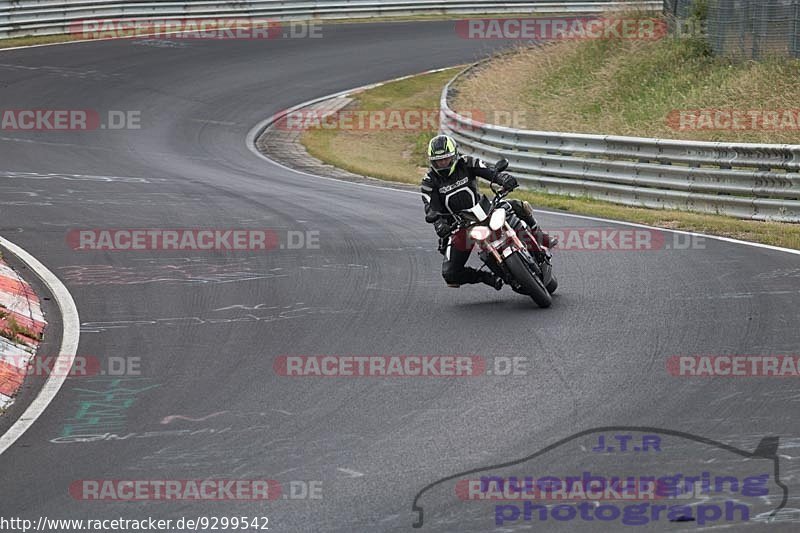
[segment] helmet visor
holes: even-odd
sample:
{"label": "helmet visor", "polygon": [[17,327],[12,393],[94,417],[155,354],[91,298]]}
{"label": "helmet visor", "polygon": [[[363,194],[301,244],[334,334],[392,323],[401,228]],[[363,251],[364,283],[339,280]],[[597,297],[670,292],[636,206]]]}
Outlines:
{"label": "helmet visor", "polygon": [[434,158],[431,159],[431,163],[434,169],[438,170],[442,170],[450,167],[455,159],[455,154],[448,154],[434,159]]}

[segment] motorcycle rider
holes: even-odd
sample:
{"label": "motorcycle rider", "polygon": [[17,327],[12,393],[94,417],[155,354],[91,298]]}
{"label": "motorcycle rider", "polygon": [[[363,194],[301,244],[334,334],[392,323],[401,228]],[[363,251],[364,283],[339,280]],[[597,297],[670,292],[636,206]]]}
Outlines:
{"label": "motorcycle rider", "polygon": [[[421,190],[427,221],[433,224],[440,241],[439,251],[445,256],[442,267],[442,276],[449,287],[459,287],[463,284],[484,283],[499,290],[503,287],[502,279],[493,273],[465,266],[472,251],[473,244],[457,245],[467,243],[465,230],[453,233],[453,219],[450,214],[471,208],[484,196],[478,189],[477,176],[499,185],[510,191],[518,187],[518,181],[508,173],[496,173],[481,160],[477,158],[460,156],[455,139],[446,135],[437,135],[428,144],[428,154],[430,169],[421,182]],[[541,244],[549,248],[556,245],[557,241],[542,232],[533,216],[530,204],[516,200],[506,200],[516,214],[531,230]]]}

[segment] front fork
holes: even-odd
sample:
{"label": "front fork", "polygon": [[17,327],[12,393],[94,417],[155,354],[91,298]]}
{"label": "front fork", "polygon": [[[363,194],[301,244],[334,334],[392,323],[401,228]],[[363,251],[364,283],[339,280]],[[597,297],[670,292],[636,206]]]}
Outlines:
{"label": "front fork", "polygon": [[[527,246],[519,237],[517,232],[507,220],[504,226],[504,236],[499,239],[479,242],[480,250],[479,255],[485,264],[497,275],[508,282],[510,278],[510,274],[504,266],[505,256],[518,251],[527,261],[536,275],[546,284],[550,283],[552,267],[550,261],[551,256],[548,249],[541,246],[527,228],[521,224],[517,225],[528,232],[531,246]],[[505,242],[505,247],[501,244],[496,247],[493,243],[501,239]],[[516,220],[511,219],[512,223]]]}
{"label": "front fork", "polygon": [[495,275],[501,277],[504,281],[513,285],[512,277],[505,265],[505,257],[513,253],[518,251],[523,254],[526,259],[531,260],[530,255],[514,229],[506,222],[500,236],[496,238],[493,234],[488,240],[477,243],[480,249],[479,256]]}

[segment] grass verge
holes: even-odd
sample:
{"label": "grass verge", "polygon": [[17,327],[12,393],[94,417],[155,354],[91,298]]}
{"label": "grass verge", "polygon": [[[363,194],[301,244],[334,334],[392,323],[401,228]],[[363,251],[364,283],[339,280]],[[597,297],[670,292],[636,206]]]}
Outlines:
{"label": "grass verge", "polygon": [[[310,129],[303,134],[301,141],[312,156],[331,164],[359,174],[406,183],[418,183],[427,168],[425,152],[426,142],[435,132],[431,130],[421,131],[385,130],[368,132],[349,129]],[[628,207],[592,199],[516,191],[513,196],[530,201],[535,206],[586,215],[645,224],[663,228],[693,231],[800,250],[800,224],[748,221],[725,216],[698,214],[675,210],[663,210]],[[456,73],[457,68],[442,72],[423,75],[387,84],[358,94],[350,107],[354,109],[415,109],[424,110],[437,109],[441,90],[445,83]]]}
{"label": "grass verge", "polygon": [[0,39],[0,49],[37,45],[63,43],[79,40],[81,39],[77,36],[68,34],[58,34],[60,35],[40,36],[28,36]]}
{"label": "grass verge", "polygon": [[[774,57],[761,62],[737,60],[713,56],[705,39],[691,36],[678,38],[669,37],[654,41],[626,39],[603,39],[558,42],[544,47],[522,48],[486,63],[459,82],[453,104],[455,109],[481,109],[491,119],[495,110],[515,111],[516,127],[527,129],[713,141],[800,144],[800,60]],[[717,110],[725,112],[737,111],[741,114],[738,123],[716,115]]]}
{"label": "grass verge", "polygon": [[[427,166],[427,142],[438,129],[435,124],[430,129],[381,129],[377,130],[357,129],[309,129],[302,135],[302,142],[312,156],[345,170],[387,180],[418,184]],[[456,68],[436,73],[417,76],[371,89],[354,96],[354,100],[346,109],[372,111],[398,110],[431,114],[438,113],[441,89],[460,69]]]}

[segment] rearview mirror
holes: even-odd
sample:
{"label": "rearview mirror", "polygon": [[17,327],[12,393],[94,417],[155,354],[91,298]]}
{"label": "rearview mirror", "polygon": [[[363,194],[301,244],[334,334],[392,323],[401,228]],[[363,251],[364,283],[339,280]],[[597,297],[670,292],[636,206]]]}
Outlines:
{"label": "rearview mirror", "polygon": [[509,163],[507,159],[503,158],[498,161],[495,166],[495,171],[499,173],[504,171],[508,168]]}

